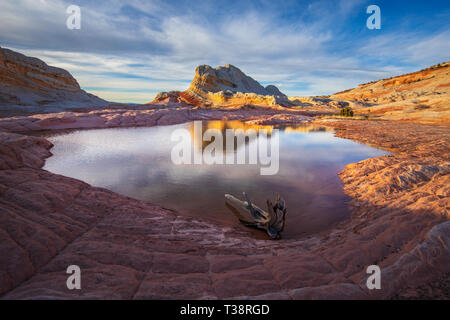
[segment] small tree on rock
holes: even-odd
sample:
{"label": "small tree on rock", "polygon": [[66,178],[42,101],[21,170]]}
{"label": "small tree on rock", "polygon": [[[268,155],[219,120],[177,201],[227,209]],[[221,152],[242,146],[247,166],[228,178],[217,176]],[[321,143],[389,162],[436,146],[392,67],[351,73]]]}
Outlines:
{"label": "small tree on rock", "polygon": [[354,113],[352,109],[349,107],[345,107],[340,110],[340,115],[346,117],[353,117]]}

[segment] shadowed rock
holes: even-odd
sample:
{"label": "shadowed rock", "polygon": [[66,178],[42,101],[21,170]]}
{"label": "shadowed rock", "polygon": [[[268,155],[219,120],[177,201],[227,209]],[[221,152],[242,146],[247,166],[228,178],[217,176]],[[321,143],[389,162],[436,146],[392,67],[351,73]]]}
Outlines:
{"label": "shadowed rock", "polygon": [[63,69],[50,66],[41,60],[36,58],[26,56],[20,53],[0,47],[0,106],[3,113],[10,112],[8,114],[24,112],[53,112],[71,108],[104,107],[109,106],[108,102],[84,91],[80,87],[78,83],[69,72]]}
{"label": "shadowed rock", "polygon": [[[0,298],[5,299],[204,299],[231,298],[260,299],[359,299],[408,297],[421,288],[449,274],[449,175],[445,164],[449,156],[449,134],[447,128],[385,121],[331,121],[322,123],[338,128],[337,135],[391,150],[395,153],[349,165],[340,175],[344,183],[344,190],[355,199],[351,203],[353,217],[332,230],[305,239],[273,241],[252,239],[249,233],[237,228],[223,227],[183,216],[159,206],[128,198],[74,179],[63,177],[40,169],[52,146],[45,139],[6,133],[0,134]],[[382,290],[369,291],[365,285],[367,278],[366,267],[373,264],[379,265],[382,272]],[[67,267],[73,264],[79,265],[82,271],[82,290],[69,291],[66,286]],[[415,173],[406,175],[410,167]]]}

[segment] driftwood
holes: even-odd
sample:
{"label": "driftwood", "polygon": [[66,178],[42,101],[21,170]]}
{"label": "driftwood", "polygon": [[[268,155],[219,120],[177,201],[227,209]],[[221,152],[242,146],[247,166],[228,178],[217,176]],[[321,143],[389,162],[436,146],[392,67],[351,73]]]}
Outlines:
{"label": "driftwood", "polygon": [[264,211],[264,210],[251,203],[245,191],[243,194],[246,201],[242,201],[229,194],[225,194],[225,197],[229,203],[243,210],[238,211],[243,218],[239,220],[245,225],[249,227],[254,227],[260,229],[265,230],[272,239],[281,239],[281,233],[284,229],[286,214],[287,212],[285,202],[278,194],[274,206],[270,200],[267,200],[267,205],[268,211]]}

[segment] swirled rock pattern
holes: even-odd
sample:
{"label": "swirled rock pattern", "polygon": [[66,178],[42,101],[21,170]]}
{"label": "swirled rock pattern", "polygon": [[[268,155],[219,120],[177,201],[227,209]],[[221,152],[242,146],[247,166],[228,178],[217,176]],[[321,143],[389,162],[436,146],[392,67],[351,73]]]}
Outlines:
{"label": "swirled rock pattern", "polygon": [[23,113],[37,113],[61,111],[67,109],[73,109],[91,107],[104,107],[110,104],[106,101],[86,92],[80,88],[78,83],[69,72],[63,69],[50,66],[41,60],[36,58],[28,57],[20,53],[4,48],[0,48],[0,116],[4,114],[7,115]]}
{"label": "swirled rock pattern", "polygon": [[450,62],[445,62],[417,72],[371,82],[366,84],[362,84],[355,88],[334,94],[329,98],[344,100],[348,101],[357,112],[385,119],[394,120],[405,120],[423,123],[450,124]]}
{"label": "swirled rock pattern", "polygon": [[[448,291],[437,291],[435,282],[447,279],[450,272],[449,170],[449,128],[383,121],[321,121],[325,125],[337,128],[337,135],[391,150],[392,154],[351,164],[340,173],[346,192],[354,198],[351,204],[353,217],[332,230],[302,239],[274,241],[252,239],[245,229],[220,226],[182,216],[160,206],[131,199],[77,180],[53,174],[40,169],[44,159],[50,155],[51,144],[45,139],[11,133],[0,133],[0,298],[5,299],[210,299],[233,298],[262,299],[332,299],[411,298],[429,296],[448,298]],[[366,286],[366,267],[373,264],[380,265],[382,272],[382,289],[370,291]],[[81,290],[68,291],[66,268],[73,264],[81,266]],[[153,124],[167,124],[180,119],[164,113]],[[84,123],[66,121],[63,116],[52,115],[51,128],[67,123]],[[102,121],[110,121],[119,115],[95,114]],[[23,124],[24,119],[16,118],[21,125],[14,126],[8,121],[9,131],[28,126]],[[136,123],[122,119],[116,125],[132,125]],[[254,122],[261,115],[248,116]],[[283,116],[274,117],[278,123]]]}
{"label": "swirled rock pattern", "polygon": [[177,124],[195,120],[237,120],[275,123],[273,119],[278,119],[277,124],[311,121],[314,119],[311,116],[318,113],[313,112],[293,111],[286,111],[280,114],[278,109],[272,108],[259,108],[255,107],[250,109],[244,108],[237,108],[233,110],[216,108],[217,109],[207,110],[200,108],[194,108],[182,104],[175,106],[167,106],[149,105],[143,110],[126,109],[96,110],[88,112],[68,112],[39,114],[27,116],[20,116],[5,118],[0,118],[0,130],[11,132],[24,132],[46,130],[75,129],[147,126]]}
{"label": "swirled rock pattern", "polygon": [[232,65],[228,64],[216,68],[206,65],[198,66],[195,71],[195,76],[189,88],[183,92],[163,92],[157,95],[153,103],[157,103],[169,101],[185,102],[185,103],[196,106],[231,106],[247,104],[264,105],[289,105],[291,104],[286,95],[281,92],[275,85],[269,85],[264,87],[258,82],[245,74],[238,68]]}

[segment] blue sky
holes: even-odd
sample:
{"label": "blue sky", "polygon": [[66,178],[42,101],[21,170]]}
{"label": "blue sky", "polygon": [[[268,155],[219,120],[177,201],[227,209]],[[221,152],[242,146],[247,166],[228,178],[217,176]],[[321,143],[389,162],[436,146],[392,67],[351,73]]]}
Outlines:
{"label": "blue sky", "polygon": [[[311,1],[292,0],[282,1],[264,0],[260,1],[166,0],[93,1],[33,0],[1,0],[0,5],[0,46],[10,48],[42,59],[49,64],[64,68],[71,72],[85,90],[112,101],[141,103],[151,101],[159,91],[186,90],[194,75],[195,67],[201,64],[218,65],[233,64],[263,84],[275,84],[285,93],[291,96],[317,95],[330,94],[353,87],[361,83],[418,70],[431,65],[450,60],[450,2],[434,0],[422,1],[385,1],[363,0]],[[66,9],[71,3],[81,6],[81,30],[66,29]],[[367,15],[366,8],[373,3],[381,8],[381,30],[369,30],[366,26]]]}

